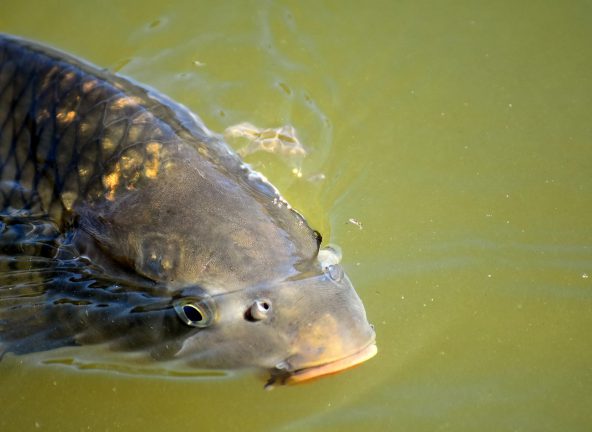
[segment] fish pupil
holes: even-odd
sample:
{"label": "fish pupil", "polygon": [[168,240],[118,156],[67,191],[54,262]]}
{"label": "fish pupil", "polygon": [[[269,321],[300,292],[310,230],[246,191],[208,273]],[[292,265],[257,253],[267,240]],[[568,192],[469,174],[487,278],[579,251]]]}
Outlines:
{"label": "fish pupil", "polygon": [[189,305],[185,305],[184,307],[183,305],[183,311],[188,319],[193,322],[199,322],[203,320],[203,317],[201,313],[198,309],[193,306]]}

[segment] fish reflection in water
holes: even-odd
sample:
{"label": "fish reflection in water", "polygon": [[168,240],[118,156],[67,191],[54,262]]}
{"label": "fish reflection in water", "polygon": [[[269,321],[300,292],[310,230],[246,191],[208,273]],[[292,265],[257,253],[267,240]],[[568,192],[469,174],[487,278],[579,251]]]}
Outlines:
{"label": "fish reflection in water", "polygon": [[0,353],[24,354],[63,347],[105,344],[113,351],[140,353],[155,361],[182,361],[195,368],[260,368],[271,372],[270,383],[296,382],[341,370],[365,361],[376,353],[375,335],[352,284],[329,249],[320,251],[321,238],[263,176],[250,169],[217,135],[211,133],[193,114],[160,94],[47,47],[17,38],[0,35]]}

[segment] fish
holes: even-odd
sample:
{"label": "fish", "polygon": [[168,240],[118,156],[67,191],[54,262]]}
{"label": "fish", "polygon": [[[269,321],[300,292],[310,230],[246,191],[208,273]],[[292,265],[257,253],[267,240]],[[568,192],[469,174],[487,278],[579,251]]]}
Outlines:
{"label": "fish", "polygon": [[16,355],[101,344],[116,352],[133,352],[156,362],[182,361],[191,367],[209,369],[261,369],[270,375],[266,386],[300,382],[345,370],[368,360],[377,353],[376,336],[360,299],[332,247],[321,248],[322,238],[264,176],[243,162],[218,134],[212,133],[194,113],[155,90],[53,48],[12,35],[0,34],[0,355]]}

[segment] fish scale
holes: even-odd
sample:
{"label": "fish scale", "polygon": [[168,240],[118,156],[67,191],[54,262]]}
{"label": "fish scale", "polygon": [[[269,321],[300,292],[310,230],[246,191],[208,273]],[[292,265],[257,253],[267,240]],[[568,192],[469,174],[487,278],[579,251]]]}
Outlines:
{"label": "fish scale", "polygon": [[[0,127],[0,147],[9,151],[2,157],[0,165],[0,179],[4,182],[12,182],[16,185],[8,190],[3,186],[1,208],[12,208],[51,215],[53,220],[61,225],[64,205],[62,198],[65,192],[77,197],[86,195],[91,188],[92,181],[98,182],[97,172],[109,165],[109,157],[126,144],[126,134],[135,115],[143,109],[138,106],[127,106],[117,111],[117,121],[106,114],[109,107],[109,102],[127,98],[117,87],[101,82],[93,85],[97,78],[88,78],[84,70],[68,64],[56,65],[46,54],[27,49],[9,40],[3,39],[2,45],[4,61],[0,70],[0,100],[5,108],[5,115]],[[103,145],[108,138],[113,145],[107,148]],[[86,172],[81,176],[77,171],[81,166]],[[95,186],[95,191],[103,192],[103,187]]]}

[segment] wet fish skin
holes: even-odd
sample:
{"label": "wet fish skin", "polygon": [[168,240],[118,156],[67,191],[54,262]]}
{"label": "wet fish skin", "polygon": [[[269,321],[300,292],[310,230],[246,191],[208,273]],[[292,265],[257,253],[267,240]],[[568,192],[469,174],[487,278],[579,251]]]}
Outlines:
{"label": "wet fish skin", "polygon": [[[254,175],[226,145],[189,112],[158,94],[47,48],[4,36],[0,41],[0,210],[47,216],[64,230],[75,224],[96,239],[98,245],[148,278],[183,285],[195,279],[196,275],[219,282],[228,267],[249,269],[245,262],[249,257],[268,264],[226,283],[246,285],[284,272],[297,261],[314,257],[318,245],[317,238],[299,214],[289,209],[271,185]],[[163,226],[158,215],[146,202],[165,210],[174,209]],[[227,239],[229,246],[220,245],[214,250],[225,251],[224,256],[213,255],[211,245]],[[194,244],[208,245],[201,250],[179,247],[189,239]],[[150,262],[149,256],[167,256],[159,263]],[[290,248],[276,240],[282,237],[289,237]],[[255,250],[254,243],[268,244],[268,248]],[[127,236],[126,241],[112,239],[122,235]],[[175,270],[161,268],[163,261]],[[251,221],[246,225],[243,215],[248,215]],[[206,208],[215,199],[216,208]]]}
{"label": "wet fish skin", "polygon": [[[262,367],[290,374],[349,356],[374,343],[374,333],[366,318],[364,308],[347,276],[317,260],[321,238],[263,177],[244,164],[219,136],[211,133],[193,114],[156,92],[47,47],[0,34],[0,213],[13,221],[8,229],[18,233],[19,218],[55,225],[56,237],[37,235],[17,244],[47,245],[57,256],[42,256],[42,270],[33,270],[29,285],[20,283],[24,274],[10,270],[5,277],[17,279],[16,290],[33,290],[32,302],[0,288],[0,339],[10,351],[20,353],[72,344],[108,342],[113,349],[144,350],[157,359],[184,358],[197,367]],[[181,300],[207,304],[215,315],[207,328],[189,327],[177,315]],[[248,310],[261,300],[273,305],[264,318],[253,319]],[[22,262],[32,249],[25,249]]]}
{"label": "wet fish skin", "polygon": [[[170,357],[180,349],[183,339],[196,331],[181,322],[174,310],[173,298],[153,292],[148,298],[142,287],[126,285],[126,281],[117,281],[77,259],[58,260],[42,257],[17,256],[9,257],[1,256],[0,261],[0,286],[0,342],[8,347],[7,351],[17,354],[45,351],[60,347],[108,342],[111,350],[126,352],[144,350],[154,359]],[[0,349],[0,358],[5,353]]]}

